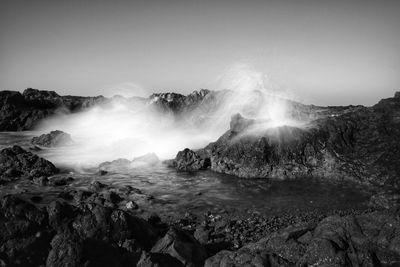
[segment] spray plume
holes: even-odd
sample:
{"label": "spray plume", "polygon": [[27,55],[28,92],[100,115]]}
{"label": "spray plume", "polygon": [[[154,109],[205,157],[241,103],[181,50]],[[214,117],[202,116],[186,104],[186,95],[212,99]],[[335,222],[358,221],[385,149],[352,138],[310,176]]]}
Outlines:
{"label": "spray plume", "polygon": [[[290,109],[285,99],[274,91],[266,76],[242,64],[238,64],[227,70],[220,78],[220,86],[229,89],[208,93],[196,107],[177,116],[171,112],[163,112],[153,106],[154,102],[147,99],[130,99],[112,98],[108,105],[96,106],[81,113],[60,115],[44,121],[38,129],[42,132],[58,129],[71,134],[75,142],[74,147],[63,149],[63,155],[57,160],[65,164],[85,166],[94,166],[102,162],[122,158],[131,159],[149,153],[154,153],[162,159],[173,158],[178,151],[186,147],[194,149],[204,147],[210,142],[214,141],[228,129],[232,114],[240,113],[245,117],[258,120],[257,126],[252,128],[252,133],[283,125],[293,125],[297,123],[288,116]],[[174,100],[166,98],[166,102]]]}

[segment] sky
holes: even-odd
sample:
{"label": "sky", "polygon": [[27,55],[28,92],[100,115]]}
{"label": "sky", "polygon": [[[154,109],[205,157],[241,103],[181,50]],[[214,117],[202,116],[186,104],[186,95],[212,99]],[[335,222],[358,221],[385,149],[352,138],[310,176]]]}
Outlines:
{"label": "sky", "polygon": [[391,97],[395,91],[400,91],[400,0],[334,0],[282,0],[278,1],[234,0],[137,1],[81,0],[1,0],[0,5],[0,90],[22,90],[29,87],[47,90],[54,90],[60,94],[110,96],[114,94],[146,96],[154,92],[174,91],[185,94],[201,88],[217,90],[229,87],[226,77],[233,77],[237,68],[263,77],[266,89],[282,92],[306,103],[322,105],[373,104],[382,98]]}

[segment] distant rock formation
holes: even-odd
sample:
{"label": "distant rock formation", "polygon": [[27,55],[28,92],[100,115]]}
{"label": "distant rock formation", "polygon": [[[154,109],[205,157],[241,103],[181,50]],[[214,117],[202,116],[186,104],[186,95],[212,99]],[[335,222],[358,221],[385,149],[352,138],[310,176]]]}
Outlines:
{"label": "distant rock formation", "polygon": [[31,141],[32,144],[35,145],[46,147],[55,147],[72,145],[73,144],[73,140],[72,140],[70,135],[69,134],[59,130],[55,130],[47,134],[42,134],[41,136],[37,137],[33,137]]}
{"label": "distant rock formation", "polygon": [[148,153],[148,154],[138,157],[137,157],[132,160],[130,160],[122,158],[114,160],[110,162],[104,162],[99,165],[99,171],[104,173],[105,172],[122,172],[126,171],[130,169],[139,168],[146,168],[153,167],[160,163],[159,159],[155,153]]}
{"label": "distant rock formation", "polygon": [[28,88],[22,93],[14,91],[0,91],[0,131],[18,131],[31,129],[41,120],[51,115],[54,115],[56,111],[72,112],[76,112],[92,106],[96,104],[104,102],[106,100],[103,96],[93,97],[67,96],[61,96],[53,91],[44,91]]}
{"label": "distant rock formation", "polygon": [[0,183],[2,183],[17,179],[21,177],[33,178],[37,177],[55,175],[59,170],[50,162],[42,158],[25,150],[18,146],[14,146],[9,148],[6,148],[0,151]]}

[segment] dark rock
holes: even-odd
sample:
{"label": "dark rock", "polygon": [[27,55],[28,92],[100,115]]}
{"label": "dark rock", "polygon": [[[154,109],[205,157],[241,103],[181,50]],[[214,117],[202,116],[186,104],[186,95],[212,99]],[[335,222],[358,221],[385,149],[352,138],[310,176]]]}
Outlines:
{"label": "dark rock", "polygon": [[400,207],[400,195],[398,192],[390,191],[385,191],[374,195],[370,198],[369,205],[372,207],[380,209],[388,209]]}
{"label": "dark rock", "polygon": [[98,181],[95,181],[90,184],[88,189],[94,192],[97,192],[107,187],[107,185],[102,183]]}
{"label": "dark rock", "polygon": [[180,261],[173,257],[167,254],[155,253],[143,253],[142,256],[137,264],[138,267],[176,267],[185,266]]}
{"label": "dark rock", "polygon": [[55,236],[51,242],[51,246],[52,248],[49,253],[46,262],[46,266],[78,266],[82,265],[83,257],[83,244],[82,240],[78,237],[68,232],[64,233],[61,233]]}
{"label": "dark rock", "polygon": [[157,242],[153,247],[151,252],[155,253],[159,253],[168,254],[177,259],[183,264],[186,265],[203,266],[204,261],[207,257],[207,253],[204,247],[201,246],[199,242],[190,235],[182,230],[175,228],[171,228],[164,237]]}
{"label": "dark rock", "polygon": [[47,134],[43,134],[38,137],[36,137],[32,138],[31,142],[32,144],[41,146],[46,147],[55,147],[72,145],[74,143],[73,142],[70,135],[62,131],[56,130]]}
{"label": "dark rock", "polygon": [[210,231],[206,229],[205,228],[205,227],[200,226],[198,227],[197,227],[194,233],[194,237],[197,239],[200,244],[204,245],[208,243],[210,236]]}
{"label": "dark rock", "polygon": [[49,248],[49,243],[51,239],[51,234],[46,230],[47,218],[46,214],[27,202],[13,196],[6,196],[1,199],[0,206],[0,257],[6,264],[6,266],[37,266],[45,261]]}
{"label": "dark rock", "polygon": [[220,266],[224,265],[235,266],[241,266],[245,265],[254,266],[376,266],[396,265],[400,263],[400,252],[398,248],[400,241],[398,233],[400,229],[400,224],[395,215],[376,212],[362,215],[342,217],[336,216],[327,217],[318,224],[301,224],[292,226],[270,235],[256,242],[247,245],[235,252],[227,251],[220,252],[206,261],[205,266]]}
{"label": "dark rock", "polygon": [[34,177],[49,176],[57,173],[58,171],[56,167],[52,163],[29,152],[24,150],[18,146],[12,146],[14,147],[6,148],[0,151],[0,182],[3,181],[12,180],[18,178],[22,176],[27,177]]}
{"label": "dark rock", "polygon": [[206,169],[210,166],[210,162],[208,158],[202,158],[195,152],[187,148],[182,151],[179,151],[174,161],[173,160],[173,165],[177,170],[184,171],[194,171]]}
{"label": "dark rock", "polygon": [[[202,150],[206,154],[202,157],[211,159],[211,170],[246,178],[291,178],[309,176],[333,179],[350,179],[357,182],[400,187],[400,180],[396,178],[400,175],[400,144],[398,136],[400,136],[400,98],[389,98],[382,100],[373,107],[356,107],[344,112],[340,112],[336,115],[321,117],[300,128],[287,126],[268,128],[255,132],[247,130],[250,125],[257,125],[258,121],[247,120],[239,115],[233,116],[230,129],[215,142],[210,144]],[[200,158],[190,155],[195,163]]]}
{"label": "dark rock", "polygon": [[44,91],[28,88],[22,94],[15,91],[0,91],[0,131],[16,131],[32,129],[41,120],[61,111],[70,112],[74,112],[79,111],[97,104],[106,102],[105,98],[101,96],[97,97],[62,96],[52,91]]}

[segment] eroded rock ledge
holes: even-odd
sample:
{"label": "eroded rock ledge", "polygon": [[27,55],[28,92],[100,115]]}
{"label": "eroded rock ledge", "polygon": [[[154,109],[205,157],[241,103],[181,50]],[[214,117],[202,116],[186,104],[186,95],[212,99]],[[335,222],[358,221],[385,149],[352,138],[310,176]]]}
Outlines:
{"label": "eroded rock ledge", "polygon": [[[174,165],[180,169],[185,169],[185,161],[190,166],[192,162],[209,161],[211,170],[218,172],[235,175],[244,178],[292,178],[309,176],[339,180],[350,179],[359,182],[382,186],[389,186],[400,187],[400,124],[400,99],[397,92],[395,97],[381,100],[378,104],[371,107],[358,107],[337,115],[325,116],[310,122],[302,127],[285,126],[270,128],[254,133],[253,129],[258,127],[260,122],[244,118],[239,114],[233,116],[229,130],[216,141],[197,151],[187,151],[179,152]],[[182,154],[191,154],[192,161],[182,160]]]}

